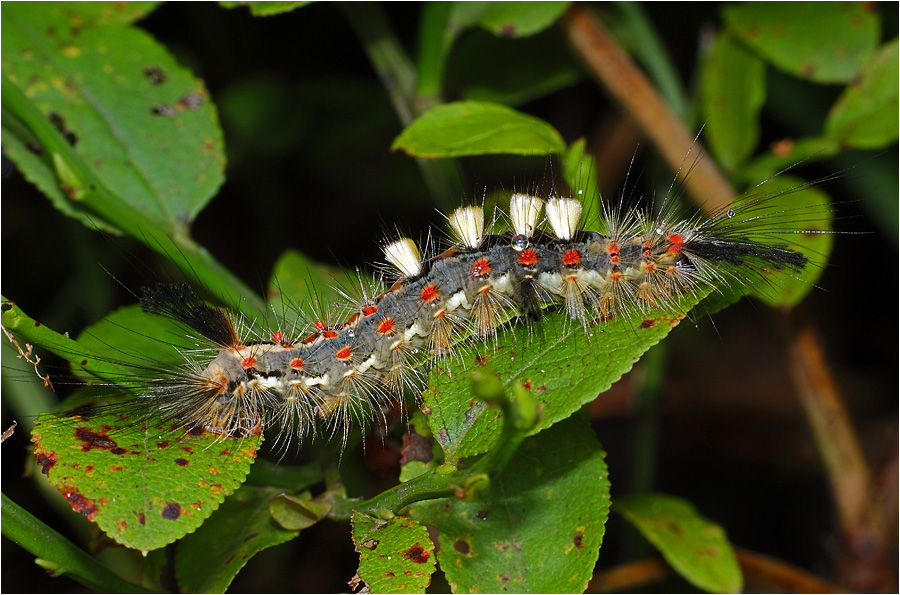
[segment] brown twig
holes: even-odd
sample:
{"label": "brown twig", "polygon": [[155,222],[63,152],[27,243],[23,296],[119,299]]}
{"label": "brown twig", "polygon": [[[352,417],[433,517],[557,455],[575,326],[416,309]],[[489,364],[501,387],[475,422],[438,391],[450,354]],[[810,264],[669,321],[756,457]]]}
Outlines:
{"label": "brown twig", "polygon": [[[887,533],[890,529],[873,497],[874,485],[871,472],[837,386],[830,372],[819,340],[812,326],[797,311],[790,314],[791,330],[788,347],[790,371],[824,464],[831,487],[841,528],[851,552],[851,557],[874,572],[871,576],[882,575],[883,557],[887,543]],[[880,585],[855,585],[866,591]]]}
{"label": "brown twig", "polygon": [[[807,572],[779,560],[736,547],[735,552],[743,574],[745,583],[753,585],[754,589],[762,587],[773,592],[796,593],[844,593],[842,589]],[[620,592],[637,589],[676,576],[675,572],[662,559],[654,558],[627,563],[596,573],[590,581],[586,592],[591,593]]]}
{"label": "brown twig", "polygon": [[572,5],[560,22],[572,48],[619,105],[633,118],[670,166],[683,180],[688,190],[704,211],[709,213],[720,211],[734,199],[735,193],[727,179],[711,158],[698,159],[689,165],[690,177],[684,166],[690,154],[698,155],[704,152],[701,145],[668,107],[658,92],[643,73],[613,39],[598,18],[578,3]]}

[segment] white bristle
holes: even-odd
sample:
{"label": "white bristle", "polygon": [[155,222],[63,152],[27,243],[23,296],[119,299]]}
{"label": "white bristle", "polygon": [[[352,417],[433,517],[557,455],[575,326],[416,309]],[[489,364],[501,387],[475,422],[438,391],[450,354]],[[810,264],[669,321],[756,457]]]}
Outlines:
{"label": "white bristle", "polygon": [[515,234],[524,236],[528,238],[532,237],[538,222],[543,204],[543,202],[540,198],[529,195],[516,193],[511,196],[509,212],[513,228]]}
{"label": "white bristle", "polygon": [[386,261],[392,265],[405,277],[411,278],[419,275],[422,271],[422,260],[417,246],[414,241],[409,238],[401,238],[385,246],[383,249]]}
{"label": "white bristle", "polygon": [[470,206],[468,207],[461,207],[457,209],[449,216],[448,220],[451,227],[456,234],[459,241],[463,246],[472,249],[477,249],[480,245],[483,237],[484,229],[484,215],[483,208],[478,206]]}
{"label": "white bristle", "polygon": [[582,210],[582,203],[576,199],[570,198],[556,197],[549,200],[546,207],[547,219],[557,238],[563,240],[571,240],[578,227]]}

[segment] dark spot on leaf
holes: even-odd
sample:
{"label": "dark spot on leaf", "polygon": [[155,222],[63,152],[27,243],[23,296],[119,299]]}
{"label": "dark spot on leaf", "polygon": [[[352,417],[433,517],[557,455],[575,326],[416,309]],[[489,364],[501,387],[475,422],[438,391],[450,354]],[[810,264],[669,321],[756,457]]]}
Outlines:
{"label": "dark spot on leaf", "polygon": [[488,516],[488,512],[485,510],[481,510],[476,513],[476,517],[480,520],[486,520]]}
{"label": "dark spot on leaf", "polygon": [[169,503],[163,510],[161,514],[165,518],[171,520],[176,520],[180,517],[181,511],[181,507],[176,503]]}
{"label": "dark spot on leaf", "polygon": [[84,428],[76,428],[75,433],[76,439],[85,443],[82,447],[82,452],[88,452],[94,448],[103,449],[110,449],[117,455],[122,453],[115,453],[115,450],[125,450],[116,448],[118,447],[116,442],[110,439],[108,435],[96,433]]}
{"label": "dark spot on leaf", "polygon": [[144,68],[143,70],[143,74],[150,84],[155,86],[163,84],[168,79],[166,74],[158,65],[152,65]]}
{"label": "dark spot on leaf", "polygon": [[463,555],[469,555],[470,551],[470,547],[469,543],[465,540],[460,538],[454,541],[453,546],[455,550],[459,553]]}
{"label": "dark spot on leaf", "polygon": [[27,150],[32,153],[39,156],[43,154],[44,150],[42,146],[35,140],[30,140],[26,145]]}
{"label": "dark spot on leaf", "polygon": [[515,26],[509,23],[506,23],[501,27],[500,32],[500,36],[505,37],[514,37],[516,34],[516,30]]}
{"label": "dark spot on leaf", "polygon": [[110,452],[117,455],[122,455],[128,453],[127,449],[121,448],[112,448]]}
{"label": "dark spot on leaf", "polygon": [[401,554],[406,558],[416,563],[426,563],[429,558],[429,553],[419,544],[417,543]]}
{"label": "dark spot on leaf", "polygon": [[35,451],[38,465],[40,465],[42,473],[49,476],[49,472],[57,462],[57,457],[56,453],[52,453],[47,454],[43,452],[39,452]]}
{"label": "dark spot on leaf", "polygon": [[226,565],[228,565],[232,563],[235,559],[237,555],[236,553],[234,554],[232,554],[226,561]]}
{"label": "dark spot on leaf", "polygon": [[375,539],[370,539],[360,544],[360,546],[370,550],[374,550],[380,544],[379,540]]}
{"label": "dark spot on leaf", "polygon": [[479,365],[483,366],[486,364],[487,360],[487,355],[484,355],[480,354],[476,356],[476,364]]}
{"label": "dark spot on leaf", "polygon": [[142,511],[142,513],[139,513],[138,518],[139,518],[139,522],[141,525],[145,525],[146,521],[145,515]]}
{"label": "dark spot on leaf", "polygon": [[195,425],[188,429],[188,433],[193,436],[199,436],[203,434],[204,430],[203,426]]}
{"label": "dark spot on leaf", "polygon": [[384,575],[388,578],[392,578],[396,575],[393,572],[389,571]]}
{"label": "dark spot on leaf", "polygon": [[193,450],[191,447],[183,446],[182,445],[181,449],[189,454],[193,454],[194,451]]}
{"label": "dark spot on leaf", "polygon": [[69,486],[64,486],[58,489],[71,505],[74,511],[81,514],[90,520],[93,521],[98,511],[93,500],[85,497],[76,488]]}
{"label": "dark spot on leaf", "polygon": [[186,459],[180,458],[178,458],[174,460],[176,464],[183,467],[188,465],[189,463]]}
{"label": "dark spot on leaf", "polygon": [[584,547],[583,542],[583,534],[584,533],[580,532],[574,536],[573,541],[574,545],[578,548],[580,549]]}
{"label": "dark spot on leaf", "polygon": [[71,146],[75,146],[78,140],[77,136],[71,130],[67,129],[64,118],[58,112],[52,112],[47,116],[52,125],[64,136],[66,140]]}
{"label": "dark spot on leaf", "polygon": [[160,441],[158,442],[157,443],[157,448],[161,450],[169,447],[169,442],[167,441]]}
{"label": "dark spot on leaf", "polygon": [[170,105],[166,103],[161,103],[151,108],[151,113],[152,115],[168,117],[173,117],[177,115],[177,111]]}
{"label": "dark spot on leaf", "polygon": [[259,534],[260,533],[256,532],[246,536],[243,541],[246,542],[247,542],[257,537]]}
{"label": "dark spot on leaf", "polygon": [[86,366],[88,364],[88,360],[86,359],[84,359],[80,362],[82,366]]}
{"label": "dark spot on leaf", "polygon": [[401,452],[400,465],[405,465],[412,461],[418,461],[426,463],[430,462],[433,458],[432,447],[432,440],[417,433],[410,427],[402,438],[402,448]]}
{"label": "dark spot on leaf", "polygon": [[644,319],[639,326],[639,328],[644,329],[651,328],[654,326],[655,322],[654,320]]}
{"label": "dark spot on leaf", "polygon": [[193,110],[199,109],[202,105],[204,99],[202,94],[196,91],[192,91],[184,95],[178,100],[176,106],[183,111],[184,109]]}
{"label": "dark spot on leaf", "polygon": [[502,573],[499,578],[502,584],[505,585],[509,582],[510,578],[508,574],[506,573]]}

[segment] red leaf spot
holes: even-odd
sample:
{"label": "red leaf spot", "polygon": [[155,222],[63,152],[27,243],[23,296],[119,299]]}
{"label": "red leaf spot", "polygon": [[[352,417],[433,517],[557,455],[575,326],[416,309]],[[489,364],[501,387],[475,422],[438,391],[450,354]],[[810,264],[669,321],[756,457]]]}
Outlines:
{"label": "red leaf spot", "polygon": [[180,516],[181,512],[181,508],[179,504],[175,503],[168,503],[161,513],[162,517],[171,520],[177,520]]}
{"label": "red leaf spot", "polygon": [[157,443],[157,448],[161,450],[169,447],[169,442],[167,441],[160,441],[158,442]]}
{"label": "red leaf spot", "polygon": [[453,544],[454,549],[459,553],[463,555],[469,555],[470,551],[470,547],[468,542],[463,539],[457,539]]}
{"label": "red leaf spot", "polygon": [[639,328],[645,329],[654,327],[655,321],[653,320],[643,320],[639,326]]}
{"label": "red leaf spot", "polygon": [[41,467],[42,474],[49,475],[50,470],[55,466],[58,458],[57,454],[52,452],[48,454],[41,452],[35,451],[37,462]]}
{"label": "red leaf spot", "polygon": [[174,460],[176,464],[183,467],[188,465],[189,463],[186,459],[180,458],[178,458]]}
{"label": "red leaf spot", "polygon": [[417,543],[401,554],[406,558],[416,563],[426,563],[429,558],[429,553]]}
{"label": "red leaf spot", "polygon": [[96,516],[98,511],[95,504],[94,500],[84,497],[75,487],[69,486],[62,486],[60,491],[71,505],[74,511],[81,514],[92,522]]}
{"label": "red leaf spot", "polygon": [[138,517],[140,525],[145,525],[146,521],[145,515],[142,511],[142,513],[139,513]]}
{"label": "red leaf spot", "polygon": [[486,364],[488,358],[487,355],[480,354],[476,356],[476,364],[482,366]]}
{"label": "red leaf spot", "polygon": [[574,536],[573,541],[574,545],[578,548],[580,549],[584,547],[583,542],[583,533],[579,532]]}
{"label": "red leaf spot", "polygon": [[88,452],[94,448],[103,449],[116,449],[118,445],[115,441],[111,440],[108,435],[92,432],[85,428],[77,428],[75,431],[75,438],[85,443],[82,447],[82,452]]}

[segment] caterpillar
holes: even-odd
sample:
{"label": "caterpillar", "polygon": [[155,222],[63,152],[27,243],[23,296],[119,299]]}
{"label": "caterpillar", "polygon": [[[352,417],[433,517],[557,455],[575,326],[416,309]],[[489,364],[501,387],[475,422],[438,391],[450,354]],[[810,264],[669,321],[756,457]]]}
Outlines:
{"label": "caterpillar", "polygon": [[424,257],[414,241],[405,237],[385,243],[383,251],[389,283],[364,292],[368,297],[350,304],[350,315],[337,323],[318,321],[300,331],[264,330],[202,300],[190,285],[161,284],[143,290],[142,311],[167,317],[196,332],[209,348],[185,353],[184,365],[159,373],[154,380],[129,384],[138,397],[120,406],[141,411],[140,418],[209,430],[215,434],[242,437],[272,429],[279,444],[300,444],[324,425],[327,435],[340,435],[344,445],[353,424],[364,426],[407,389],[422,393],[426,364],[454,358],[463,343],[489,342],[504,325],[538,323],[549,309],[562,311],[573,329],[607,325],[634,312],[662,311],[681,317],[680,298],[760,285],[766,272],[802,273],[810,258],[775,236],[792,222],[813,216],[807,207],[778,207],[773,212],[770,195],[749,196],[708,217],[679,218],[668,204],[656,215],[634,209],[604,206],[599,232],[581,229],[582,201],[566,196],[516,192],[510,197],[508,214],[489,217],[482,206],[461,206],[446,217],[454,239],[441,253]]}

